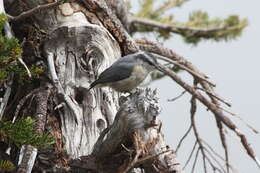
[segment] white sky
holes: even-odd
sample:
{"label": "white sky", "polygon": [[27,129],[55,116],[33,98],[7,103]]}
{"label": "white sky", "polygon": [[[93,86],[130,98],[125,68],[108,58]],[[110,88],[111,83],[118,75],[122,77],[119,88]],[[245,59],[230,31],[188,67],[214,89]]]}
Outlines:
{"label": "white sky", "polygon": [[[209,75],[217,85],[216,89],[219,95],[223,97],[232,103],[232,107],[230,110],[238,114],[258,130],[260,130],[260,104],[259,100],[260,94],[260,66],[260,45],[259,41],[260,37],[260,0],[254,0],[247,1],[243,0],[220,0],[216,1],[202,0],[191,0],[180,8],[176,8],[172,10],[176,20],[185,20],[191,11],[201,9],[207,11],[211,17],[217,16],[224,17],[230,14],[238,14],[240,17],[249,19],[249,25],[243,34],[236,40],[228,42],[219,42],[207,41],[200,43],[195,47],[184,43],[180,37],[174,35],[172,39],[166,42],[165,46],[171,48],[179,54],[186,57],[203,72]],[[165,78],[152,84],[152,88],[158,88],[158,91],[162,108],[162,113],[160,117],[163,121],[163,127],[165,134],[166,141],[175,149],[178,141],[189,126],[190,118],[190,96],[188,94],[174,102],[167,102],[167,99],[173,98],[180,94],[183,90],[169,78]],[[242,147],[239,140],[232,132],[228,130],[228,145],[230,150],[231,162],[238,169],[240,173],[255,173],[260,172],[255,163],[251,160]],[[223,153],[216,128],[215,122],[211,113],[206,111],[204,106],[200,105],[196,115],[200,134],[213,146],[216,147],[218,152]],[[260,140],[259,135],[253,133],[240,121],[230,116],[247,136],[258,157],[260,157]],[[186,160],[194,142],[193,133],[185,142],[185,144],[178,154],[179,160],[183,165]],[[182,73],[181,75],[184,79],[189,80],[188,75]],[[203,172],[200,164],[196,172]]]}

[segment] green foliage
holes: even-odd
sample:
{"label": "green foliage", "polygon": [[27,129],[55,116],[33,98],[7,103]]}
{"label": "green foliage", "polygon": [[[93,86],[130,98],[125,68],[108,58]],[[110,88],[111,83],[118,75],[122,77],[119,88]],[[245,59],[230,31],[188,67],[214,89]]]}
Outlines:
{"label": "green foliage", "polygon": [[0,14],[0,31],[2,31],[4,26],[4,24],[7,20],[7,19],[6,15],[2,14]]}
{"label": "green foliage", "polygon": [[206,12],[200,11],[196,11],[192,13],[191,14],[187,23],[181,25],[188,29],[184,29],[179,31],[184,38],[184,40],[188,43],[192,43],[196,44],[197,43],[203,39],[212,39],[216,41],[233,39],[241,35],[242,31],[246,27],[248,23],[246,19],[239,19],[239,16],[235,15],[228,16],[226,19],[214,18],[210,19],[210,18]]}
{"label": "green foliage", "polygon": [[22,52],[22,49],[20,45],[18,40],[15,38],[8,38],[2,35],[2,31],[4,27],[5,22],[7,21],[7,17],[3,14],[0,14],[0,70],[0,83],[8,79],[9,74],[16,68],[17,64],[16,59],[21,56]]}
{"label": "green foliage", "polygon": [[31,72],[32,78],[29,78],[29,77],[26,71],[22,65],[20,64],[14,69],[13,70],[15,73],[18,79],[18,81],[20,84],[24,84],[31,83],[32,81],[32,79],[39,79],[41,74],[44,72],[44,69],[40,67],[39,67],[34,64],[29,68],[30,72]]}
{"label": "green foliage", "polygon": [[7,160],[0,160],[0,172],[10,172],[14,170],[15,170],[16,167],[15,166],[11,161]]}
{"label": "green foliage", "polygon": [[[21,45],[19,43],[18,39],[14,38],[8,38],[2,35],[2,31],[4,26],[4,24],[7,20],[7,18],[4,14],[0,14],[0,84],[6,81],[12,73],[18,78],[20,83],[30,82],[28,75],[24,67],[19,63],[18,64],[17,58],[21,57],[22,53],[23,53]],[[34,65],[29,68],[32,74],[32,76],[35,80],[35,78],[39,78],[39,76],[43,71],[44,70]]]}
{"label": "green foliage", "polygon": [[21,145],[28,144],[32,145],[38,148],[47,148],[54,144],[54,140],[50,134],[45,134],[39,135],[35,132],[34,128],[35,120],[32,119],[28,117],[28,118],[17,120],[14,124],[10,121],[0,121],[0,140],[1,140],[7,143],[14,143],[17,147],[21,147]]}
{"label": "green foliage", "polygon": [[[173,19],[173,15],[164,15],[164,12],[171,8],[175,6],[176,2],[177,1],[181,1],[179,0],[170,0],[158,8],[154,9],[153,7],[155,6],[155,1],[153,0],[142,0],[141,5],[141,7],[137,14],[134,15],[137,17],[151,19],[158,22],[165,23],[171,23]],[[158,33],[158,37],[166,39],[170,38],[171,35],[170,32],[163,30],[162,29],[149,26],[141,25],[137,25],[137,31],[140,32],[154,32]],[[184,1],[184,0],[180,0],[182,1]]]}
{"label": "green foliage", "polygon": [[153,17],[157,15],[155,14],[153,14],[153,10],[154,12],[153,8],[154,0],[142,0],[141,4],[141,8],[137,14],[136,15],[136,16],[146,18],[155,18]]}
{"label": "green foliage", "polygon": [[182,36],[187,43],[197,44],[200,40],[210,39],[216,41],[225,40],[225,41],[229,40],[234,39],[241,35],[242,31],[246,27],[248,23],[246,19],[240,19],[237,15],[233,15],[229,16],[225,19],[217,18],[210,18],[207,13],[199,10],[191,13],[187,22],[180,22],[174,19],[173,14],[169,13],[164,13],[168,10],[174,7],[183,5],[188,0],[169,0],[164,2],[160,2],[163,4],[157,8],[153,8],[159,5],[153,0],[142,0],[140,10],[134,15],[137,17],[147,19],[164,24],[172,25],[172,29],[166,29],[158,27],[141,24],[135,24],[136,32],[154,32],[158,38],[168,39],[172,36],[171,33],[176,33]]}

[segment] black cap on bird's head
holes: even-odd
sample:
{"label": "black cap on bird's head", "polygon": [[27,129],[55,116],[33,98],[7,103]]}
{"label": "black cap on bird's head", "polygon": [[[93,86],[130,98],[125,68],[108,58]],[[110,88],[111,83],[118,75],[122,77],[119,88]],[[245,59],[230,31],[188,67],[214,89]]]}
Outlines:
{"label": "black cap on bird's head", "polygon": [[145,51],[141,51],[136,53],[137,54],[137,58],[141,60],[142,62],[143,60],[143,64],[146,64],[150,66],[154,67],[154,64],[158,63],[157,62],[156,56],[155,56],[151,53]]}

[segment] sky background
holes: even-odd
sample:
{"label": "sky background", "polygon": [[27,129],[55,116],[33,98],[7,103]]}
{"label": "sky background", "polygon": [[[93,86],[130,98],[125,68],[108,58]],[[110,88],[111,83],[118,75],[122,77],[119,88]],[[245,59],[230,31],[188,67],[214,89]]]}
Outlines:
{"label": "sky background", "polygon": [[[182,21],[186,21],[190,13],[195,10],[206,10],[211,17],[225,17],[231,14],[237,14],[242,18],[248,18],[249,25],[240,37],[233,41],[225,42],[203,41],[196,46],[188,45],[179,36],[173,35],[173,38],[165,42],[164,45],[190,60],[191,62],[203,72],[210,76],[211,80],[217,84],[216,90],[219,95],[232,103],[231,111],[237,114],[259,131],[260,129],[260,103],[259,99],[260,95],[260,66],[260,41],[260,22],[259,18],[260,14],[260,0],[220,0],[216,1],[202,0],[191,0],[179,8],[175,8],[171,11],[174,15],[176,20]],[[177,96],[184,90],[168,77],[155,82],[150,86],[153,88],[158,88],[158,90],[162,112],[160,116],[163,122],[163,128],[166,140],[169,145],[175,148],[179,140],[189,126],[190,120],[190,95],[186,94],[179,99],[173,102],[166,101]],[[238,169],[240,173],[258,173],[260,170],[246,153],[241,144],[238,138],[233,132],[228,130],[227,136],[231,163]],[[224,154],[220,141],[215,121],[212,114],[206,111],[205,107],[199,103],[196,118],[201,136],[211,144],[219,153]],[[255,151],[258,157],[260,157],[260,139],[259,134],[255,134],[236,118],[229,116],[239,126],[243,133],[247,134],[248,139]],[[181,163],[184,164],[194,143],[193,133],[191,133],[178,153],[178,157]],[[186,73],[180,73],[183,79],[190,82],[190,79]],[[202,165],[200,164],[195,172],[202,172]],[[136,1],[133,5],[134,9],[139,5]],[[186,171],[191,170],[189,166]]]}

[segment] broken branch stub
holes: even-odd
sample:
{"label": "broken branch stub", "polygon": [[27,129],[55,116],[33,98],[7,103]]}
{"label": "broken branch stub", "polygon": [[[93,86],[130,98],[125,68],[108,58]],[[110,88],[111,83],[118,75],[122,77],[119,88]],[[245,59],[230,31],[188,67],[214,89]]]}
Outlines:
{"label": "broken branch stub", "polygon": [[[176,160],[176,155],[174,151],[169,149],[169,146],[165,143],[161,129],[161,122],[157,118],[160,112],[160,109],[158,105],[158,99],[156,96],[156,90],[147,89],[145,90],[140,90],[123,99],[122,103],[120,104],[120,108],[116,115],[114,122],[110,127],[101,134],[93,149],[92,156],[102,163],[98,163],[105,169],[106,165],[112,166],[107,162],[120,163],[120,168],[116,167],[117,172],[126,172],[131,169],[139,166],[147,172],[151,173],[156,172],[173,172],[180,173],[179,163]],[[129,156],[127,157],[118,157],[121,155]],[[122,159],[117,161],[116,159]],[[134,156],[138,155],[138,157]]]}

